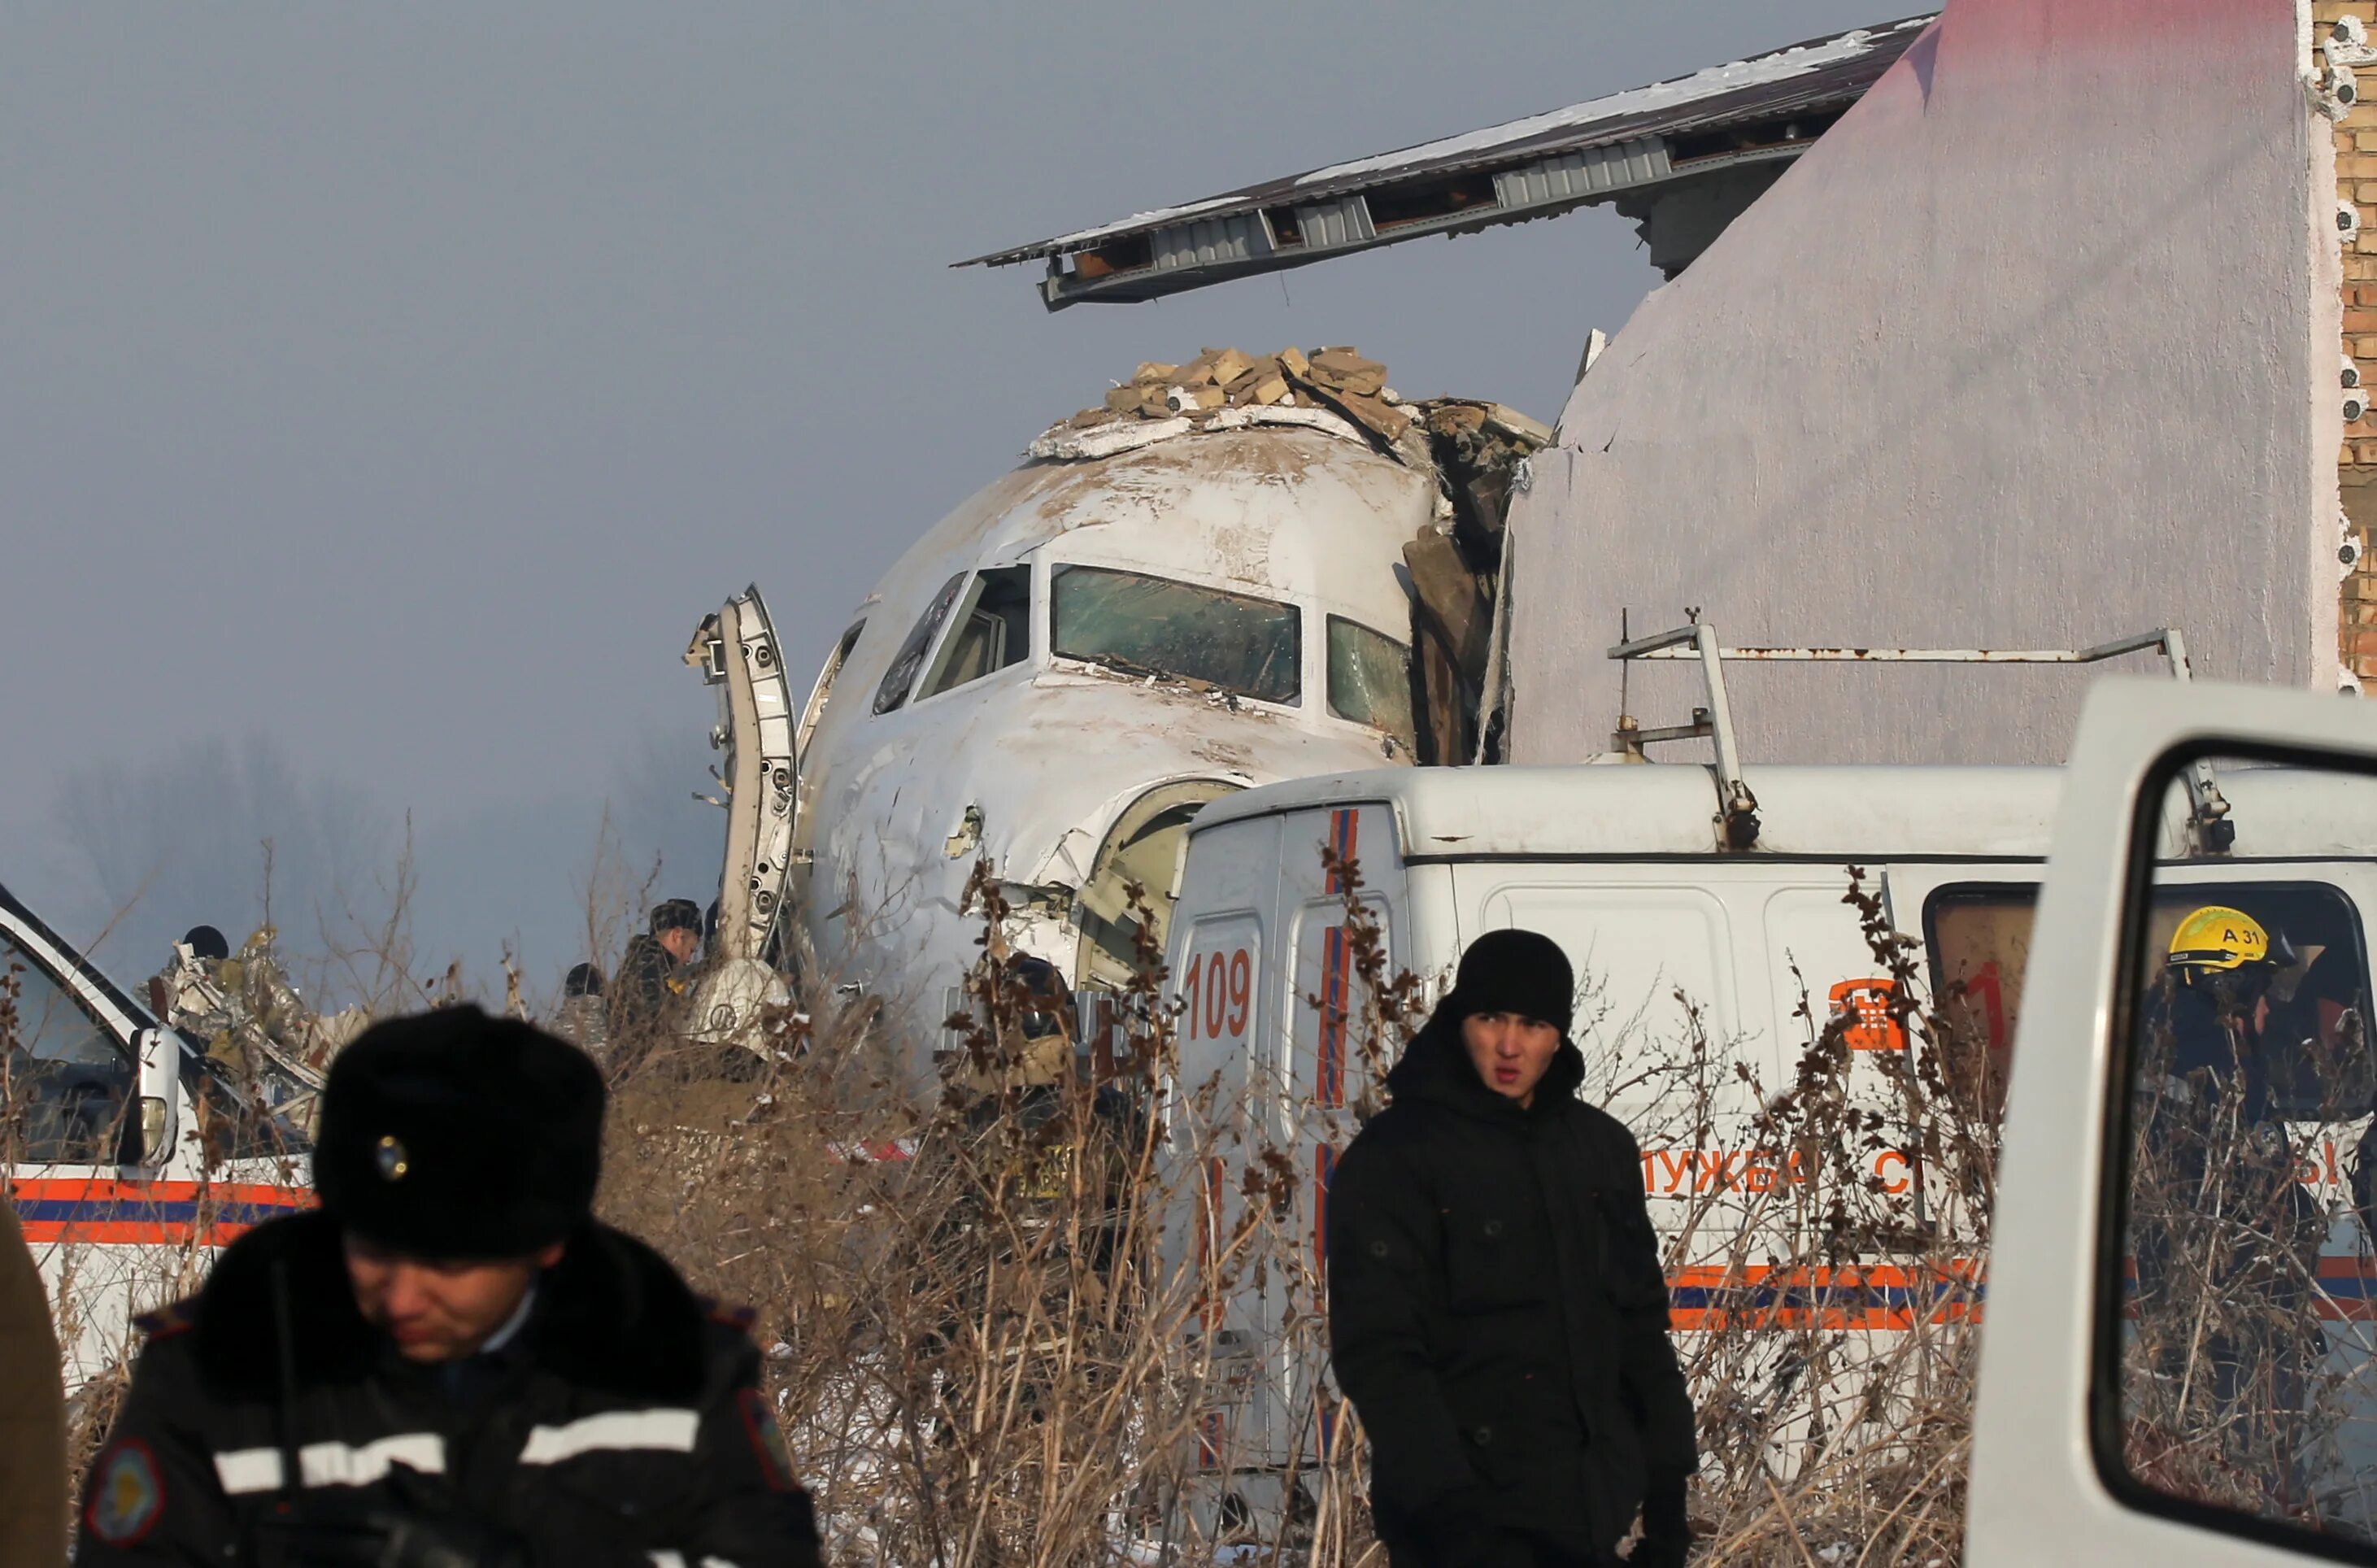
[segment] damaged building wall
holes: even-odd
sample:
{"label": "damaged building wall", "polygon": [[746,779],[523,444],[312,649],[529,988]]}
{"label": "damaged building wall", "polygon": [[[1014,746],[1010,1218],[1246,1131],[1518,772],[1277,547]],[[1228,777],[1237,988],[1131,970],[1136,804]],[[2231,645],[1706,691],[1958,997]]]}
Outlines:
{"label": "damaged building wall", "polygon": [[[1511,520],[1521,557],[1511,637],[1513,759],[1551,762],[1605,750],[1620,705],[1620,669],[1604,657],[1627,610],[1636,635],[1678,623],[1695,606],[1733,643],[2070,647],[2164,624],[2183,628],[2203,676],[2332,688],[2337,680],[2338,261],[2332,127],[2306,91],[2304,15],[2288,0],[1953,0],[1941,21],[1679,279],[1654,293],[1577,388]],[[1761,665],[1735,677],[1733,708],[1751,760],[2024,761],[2060,758],[2089,671]],[[1650,724],[1677,723],[1694,700],[1690,671],[1675,665],[1632,669],[1628,705]]]}
{"label": "damaged building wall", "polygon": [[[2339,652],[2347,670],[2359,682],[2377,680],[2377,562],[2370,553],[2377,539],[2377,414],[2369,405],[2377,396],[2377,113],[2356,102],[2340,115],[2334,130],[2338,212],[2350,209],[2349,234],[2344,238],[2342,346],[2348,390],[2362,393],[2347,410],[2359,416],[2347,422],[2338,467],[2351,569],[2344,584]],[[2311,57],[2323,66],[2328,56],[2377,54],[2365,42],[2377,29],[2377,0],[2317,0],[2312,8],[2315,43],[2328,45]],[[2356,30],[2362,48],[2350,51]]]}

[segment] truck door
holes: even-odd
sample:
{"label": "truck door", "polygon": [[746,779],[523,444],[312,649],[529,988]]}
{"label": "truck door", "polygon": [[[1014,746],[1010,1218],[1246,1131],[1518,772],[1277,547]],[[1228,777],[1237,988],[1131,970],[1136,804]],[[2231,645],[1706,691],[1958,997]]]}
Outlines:
{"label": "truck door", "polygon": [[[1967,1561],[1977,1564],[2377,1562],[2377,1367],[2365,1297],[2367,1181],[2303,1179],[2305,1129],[2344,1126],[2369,1100],[2364,878],[2377,851],[2377,714],[2329,696],[2106,680],[2084,707],[2022,987],[1989,1272],[1967,1528]],[[2290,772],[2255,783],[2252,810],[2275,810],[2329,851],[2286,865],[2227,861],[2228,820],[2217,780],[2275,765]]]}
{"label": "truck door", "polygon": [[120,1362],[131,1352],[130,1316],[185,1292],[195,1280],[183,1267],[188,1223],[175,1224],[192,1205],[188,1191],[154,1181],[172,1152],[162,1146],[165,1127],[144,1128],[135,1050],[138,1022],[83,990],[70,968],[36,936],[0,926],[1,1044],[7,1057],[0,1092],[0,1143],[7,1164],[7,1191],[54,1300],[70,1392]]}
{"label": "truck door", "polygon": [[1291,985],[1283,998],[1290,1023],[1284,1149],[1292,1162],[1294,1202],[1281,1212],[1273,1263],[1265,1273],[1266,1323],[1276,1332],[1278,1408],[1266,1437],[1275,1463],[1308,1473],[1326,1453],[1346,1417],[1341,1397],[1327,1383],[1324,1335],[1327,1192],[1337,1158],[1378,1104],[1385,1072],[1401,1050],[1406,1029],[1386,1026],[1362,976],[1367,966],[1390,985],[1407,960],[1403,875],[1392,810],[1375,801],[1298,816],[1289,821],[1285,885],[1295,899]]}
{"label": "truck door", "polygon": [[1199,1468],[1230,1488],[1240,1472],[1265,1466],[1262,1439],[1275,1394],[1261,1349],[1272,1342],[1258,1257],[1263,1215],[1248,1211],[1248,1176],[1278,1143],[1284,1115],[1285,1040],[1277,936],[1282,820],[1269,815],[1235,821],[1192,836],[1166,962],[1178,1009],[1175,1016],[1177,1066],[1166,1090],[1167,1186],[1175,1196],[1166,1227],[1167,1270],[1196,1296],[1188,1331],[1199,1355],[1212,1358],[1206,1406],[1199,1412]]}

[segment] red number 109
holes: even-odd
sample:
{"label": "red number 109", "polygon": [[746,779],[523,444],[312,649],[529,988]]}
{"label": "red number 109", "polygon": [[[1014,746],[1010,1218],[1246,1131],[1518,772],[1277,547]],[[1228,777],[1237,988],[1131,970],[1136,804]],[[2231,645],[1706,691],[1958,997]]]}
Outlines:
{"label": "red number 109", "polygon": [[1231,952],[1200,952],[1192,957],[1185,977],[1183,1035],[1189,1041],[1243,1037],[1250,1021],[1252,984],[1252,954],[1243,948]]}

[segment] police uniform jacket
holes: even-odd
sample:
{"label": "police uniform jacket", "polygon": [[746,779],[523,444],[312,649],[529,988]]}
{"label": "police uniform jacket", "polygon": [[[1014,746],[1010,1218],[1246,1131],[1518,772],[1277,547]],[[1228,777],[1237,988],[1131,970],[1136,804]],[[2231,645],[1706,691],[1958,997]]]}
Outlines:
{"label": "police uniform jacket", "polygon": [[1332,1367],[1373,1444],[1373,1507],[1381,1537],[1426,1560],[1471,1554],[1476,1535],[1538,1538],[1585,1561],[1609,1561],[1652,1486],[1664,1482],[1678,1497],[1695,1463],[1692,1407],[1668,1335],[1668,1296],[1646,1209],[1639,1148],[1620,1122],[1575,1097],[1583,1061],[1565,1041],[1529,1107],[1491,1091],[1471,1066],[1456,1023],[1439,1020],[1423,1028],[1388,1077],[1393,1103],[1367,1124],[1340,1160],[1330,1191],[1327,1246]]}
{"label": "police uniform jacket", "polygon": [[284,1439],[275,1295],[286,1289],[293,1387],[286,1407],[304,1486],[296,1508],[330,1489],[368,1489],[461,1512],[516,1539],[532,1568],[812,1567],[819,1559],[809,1501],[794,1478],[758,1384],[758,1358],[741,1323],[707,1309],[658,1253],[617,1231],[589,1223],[572,1235],[562,1261],[542,1276],[523,1330],[501,1349],[443,1367],[410,1364],[357,1311],[345,1275],[340,1229],[328,1215],[314,1212],[263,1225],[226,1251],[199,1295],[152,1318],[124,1409],[91,1472],[75,1562],[82,1568],[240,1562],[259,1512],[279,1507]]}

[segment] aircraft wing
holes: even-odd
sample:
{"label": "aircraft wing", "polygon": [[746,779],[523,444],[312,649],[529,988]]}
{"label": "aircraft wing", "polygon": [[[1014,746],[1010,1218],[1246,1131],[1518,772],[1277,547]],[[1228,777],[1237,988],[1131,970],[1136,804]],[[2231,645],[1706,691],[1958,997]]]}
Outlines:
{"label": "aircraft wing", "polygon": [[1427,235],[1460,233],[1559,214],[1582,205],[1609,203],[1642,223],[1654,263],[1672,278],[1886,70],[1935,18],[1930,13],[1842,33],[1476,131],[1320,168],[953,263],[1000,267],[1045,258],[1044,302],[1051,311],[1085,301],[1134,303]]}

